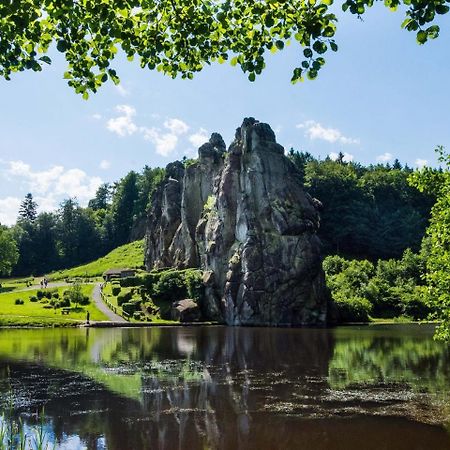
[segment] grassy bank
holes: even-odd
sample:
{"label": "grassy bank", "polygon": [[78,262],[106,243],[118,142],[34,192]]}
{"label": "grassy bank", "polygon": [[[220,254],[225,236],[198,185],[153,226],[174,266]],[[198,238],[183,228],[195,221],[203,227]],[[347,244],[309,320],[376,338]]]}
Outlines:
{"label": "grassy bank", "polygon": [[140,240],[119,247],[113,250],[105,256],[86,264],[76,267],[51,273],[48,277],[51,280],[62,280],[68,278],[74,278],[78,277],[85,278],[92,278],[101,277],[106,270],[114,268],[142,268],[144,261],[144,240]]}
{"label": "grassy bank", "polygon": [[[89,312],[91,320],[96,321],[109,320],[100,310],[99,312],[92,300],[93,285],[82,285],[82,293],[92,299],[89,305],[74,307],[74,304],[68,309],[69,313],[63,315],[61,309],[52,307],[46,298],[34,302],[29,299],[37,296],[37,289],[22,291],[13,291],[0,294],[0,326],[73,326],[78,325],[86,320],[86,314]],[[63,293],[69,287],[61,287],[53,289],[62,297]],[[23,301],[23,304],[18,304],[18,301]]]}

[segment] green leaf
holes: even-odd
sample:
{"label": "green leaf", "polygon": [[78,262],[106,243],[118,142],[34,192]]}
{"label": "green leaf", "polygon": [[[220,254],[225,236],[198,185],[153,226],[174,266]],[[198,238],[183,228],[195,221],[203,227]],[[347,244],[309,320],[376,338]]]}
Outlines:
{"label": "green leaf", "polygon": [[249,81],[254,82],[256,78],[256,76],[254,72],[251,72],[248,76]]}
{"label": "green leaf", "polygon": [[57,50],[62,53],[64,53],[67,49],[68,48],[67,43],[65,40],[59,40],[57,43]]}
{"label": "green leaf", "polygon": [[422,30],[420,30],[417,34],[417,38],[416,36],[417,41],[419,44],[423,44],[427,41],[428,35],[426,31]]}
{"label": "green leaf", "polygon": [[303,53],[306,58],[311,58],[313,54],[312,50],[309,48],[305,48],[307,49],[304,49]]}
{"label": "green leaf", "polygon": [[282,50],[284,47],[284,42],[280,40],[277,40],[275,43],[276,47],[280,50]]}

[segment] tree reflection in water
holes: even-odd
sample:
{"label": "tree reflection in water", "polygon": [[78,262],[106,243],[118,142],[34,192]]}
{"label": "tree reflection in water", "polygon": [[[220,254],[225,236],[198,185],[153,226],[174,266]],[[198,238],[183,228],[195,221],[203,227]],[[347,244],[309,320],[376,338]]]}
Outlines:
{"label": "tree reflection in water", "polygon": [[[81,443],[73,439],[70,448],[104,448],[122,450],[189,448],[258,449],[294,448],[317,449],[417,449],[421,448],[446,449],[450,447],[450,438],[443,428],[425,423],[445,419],[450,383],[449,348],[432,341],[432,330],[426,328],[354,329],[350,328],[330,330],[303,329],[231,328],[214,327],[176,328],[59,330],[7,330],[0,332],[0,355],[3,392],[13,391],[16,401],[15,414],[32,423],[34,419],[28,414],[44,406],[49,428],[60,442],[67,442],[70,436],[80,437]],[[433,414],[421,413],[429,409]]]}

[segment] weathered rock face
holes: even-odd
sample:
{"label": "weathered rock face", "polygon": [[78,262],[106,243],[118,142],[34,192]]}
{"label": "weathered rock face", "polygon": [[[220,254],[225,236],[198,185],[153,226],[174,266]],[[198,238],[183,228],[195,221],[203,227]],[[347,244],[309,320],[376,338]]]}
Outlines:
{"label": "weathered rock face", "polygon": [[276,142],[274,133],[268,125],[249,118],[237,129],[234,141],[226,152],[222,138],[214,133],[210,141],[199,148],[199,161],[186,168],[169,166],[166,180],[154,194],[147,230],[146,266],[150,269],[156,267],[201,267],[205,272],[206,299],[203,311],[207,318],[222,320],[231,325],[294,325],[321,324],[326,323],[328,295],[321,266],[320,243],[316,235],[319,223],[316,201],[303,191],[296,169],[284,154],[284,149]]}

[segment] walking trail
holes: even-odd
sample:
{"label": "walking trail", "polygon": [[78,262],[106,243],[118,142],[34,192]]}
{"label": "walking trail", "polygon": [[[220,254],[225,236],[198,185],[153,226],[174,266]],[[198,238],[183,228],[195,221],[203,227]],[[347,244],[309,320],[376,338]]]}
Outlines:
{"label": "walking trail", "polygon": [[93,294],[93,299],[95,303],[97,308],[107,316],[109,320],[113,322],[128,323],[124,318],[115,313],[106,305],[101,296],[101,283],[96,283],[94,287]]}

